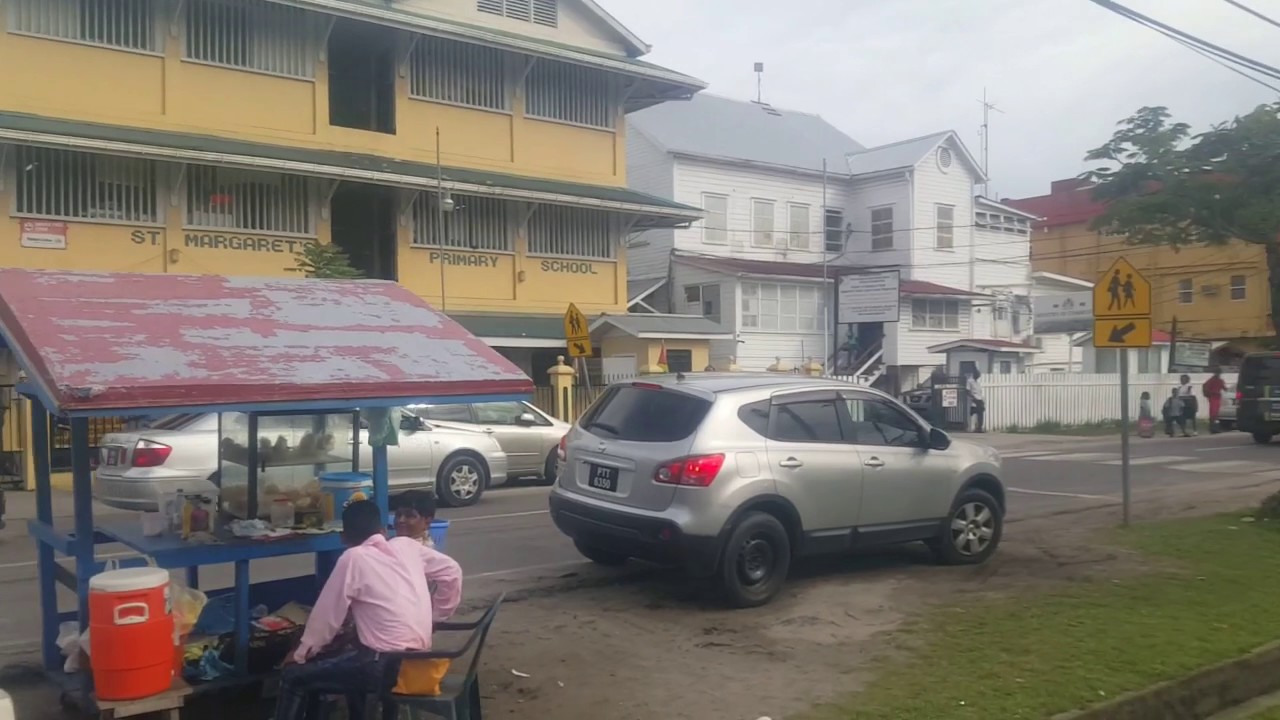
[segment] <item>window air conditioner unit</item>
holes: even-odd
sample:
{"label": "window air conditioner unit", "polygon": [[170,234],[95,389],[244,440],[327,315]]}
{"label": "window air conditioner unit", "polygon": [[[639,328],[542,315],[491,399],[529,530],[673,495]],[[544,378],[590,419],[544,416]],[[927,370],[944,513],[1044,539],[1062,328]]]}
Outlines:
{"label": "window air conditioner unit", "polygon": [[1219,292],[1219,285],[1212,284],[1201,285],[1201,291],[1204,296],[1216,296]]}

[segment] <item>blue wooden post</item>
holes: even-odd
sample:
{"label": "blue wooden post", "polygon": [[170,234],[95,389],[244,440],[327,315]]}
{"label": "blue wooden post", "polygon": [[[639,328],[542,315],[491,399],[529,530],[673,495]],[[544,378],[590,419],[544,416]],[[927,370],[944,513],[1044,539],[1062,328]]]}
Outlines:
{"label": "blue wooden post", "polygon": [[382,513],[382,517],[386,517],[389,512],[388,450],[386,445],[373,445],[372,450],[372,474],[374,489],[374,499]]}
{"label": "blue wooden post", "polygon": [[[78,613],[81,632],[88,628],[89,580],[95,570],[95,537],[92,501],[92,472],[90,466],[90,437],[88,419],[83,417],[71,418],[72,481],[75,537],[73,547],[76,564]],[[82,673],[82,688],[87,698],[91,689],[92,676],[88,673]]]}
{"label": "blue wooden post", "polygon": [[[56,587],[56,559],[54,549],[45,542],[37,539],[39,592],[41,611],[42,660],[46,671],[55,672],[61,669],[62,661],[60,650],[56,644],[59,623]],[[53,519],[49,437],[49,415],[41,402],[33,399],[29,401],[33,426],[31,451],[34,456],[36,495],[36,522],[52,526]]]}
{"label": "blue wooden post", "polygon": [[234,564],[234,589],[236,606],[235,619],[235,649],[234,664],[237,674],[244,676],[248,674],[248,661],[251,619],[250,614],[250,575],[249,560],[236,560]]}

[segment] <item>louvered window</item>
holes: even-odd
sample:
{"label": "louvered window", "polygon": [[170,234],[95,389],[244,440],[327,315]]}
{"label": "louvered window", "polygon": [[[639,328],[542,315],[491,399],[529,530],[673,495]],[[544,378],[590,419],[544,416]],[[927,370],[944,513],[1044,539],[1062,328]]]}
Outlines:
{"label": "louvered window", "polygon": [[497,49],[434,37],[422,37],[414,50],[411,67],[410,92],[413,97],[468,106],[507,111],[510,107],[511,94],[505,68],[505,53]]}
{"label": "louvered window", "polygon": [[262,0],[190,0],[186,12],[186,39],[183,56],[191,60],[291,77],[314,78],[313,53],[309,52],[313,15],[301,9]]}
{"label": "louvered window", "polygon": [[314,236],[313,197],[310,184],[305,177],[275,173],[200,166],[191,166],[188,171],[187,186],[188,190],[186,223],[187,227],[229,229],[276,234]]}
{"label": "louvered window", "polygon": [[481,12],[550,27],[558,27],[558,0],[477,0],[477,9]]}
{"label": "louvered window", "polygon": [[[508,203],[499,199],[478,196],[452,195],[455,204],[452,212],[440,214],[437,210],[435,193],[419,193],[413,208],[413,233],[412,244],[417,247],[442,247],[477,251],[512,252],[513,246]],[[444,242],[440,243],[437,238],[442,224],[444,231]]]}
{"label": "louvered window", "polygon": [[149,224],[160,223],[157,199],[156,165],[153,161],[25,146],[18,146],[16,156],[16,214],[25,216]]}
{"label": "louvered window", "polygon": [[160,50],[153,0],[13,0],[10,6],[9,26],[12,31],[60,39],[139,51],[156,52]]}
{"label": "louvered window", "polygon": [[526,82],[526,114],[531,117],[555,120],[599,128],[615,128],[617,117],[612,80],[608,73],[592,68],[547,60],[538,60],[528,74]]}
{"label": "louvered window", "polygon": [[529,253],[537,255],[550,255],[609,259],[614,257],[617,241],[612,218],[607,213],[597,210],[547,205],[539,207],[530,219],[528,230]]}

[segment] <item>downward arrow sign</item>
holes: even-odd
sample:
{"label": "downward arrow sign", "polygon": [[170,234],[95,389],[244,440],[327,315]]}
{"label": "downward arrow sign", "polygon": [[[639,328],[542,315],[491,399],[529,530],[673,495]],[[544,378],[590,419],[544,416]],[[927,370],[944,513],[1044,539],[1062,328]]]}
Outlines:
{"label": "downward arrow sign", "polygon": [[1122,326],[1114,326],[1110,332],[1108,341],[1114,344],[1123,343],[1127,335],[1136,330],[1136,323],[1130,322]]}

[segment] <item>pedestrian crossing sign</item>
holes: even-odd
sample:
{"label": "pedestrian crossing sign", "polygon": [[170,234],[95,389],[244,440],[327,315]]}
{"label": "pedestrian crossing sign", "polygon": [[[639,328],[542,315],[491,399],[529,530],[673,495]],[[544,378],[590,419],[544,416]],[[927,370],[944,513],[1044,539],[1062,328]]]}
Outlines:
{"label": "pedestrian crossing sign", "polygon": [[587,317],[574,304],[570,304],[564,316],[565,339],[570,357],[590,357],[594,353],[590,337],[589,323]]}
{"label": "pedestrian crossing sign", "polygon": [[1116,259],[1095,285],[1093,296],[1093,312],[1095,319],[1112,318],[1150,318],[1152,314],[1152,285],[1130,262],[1121,257]]}

